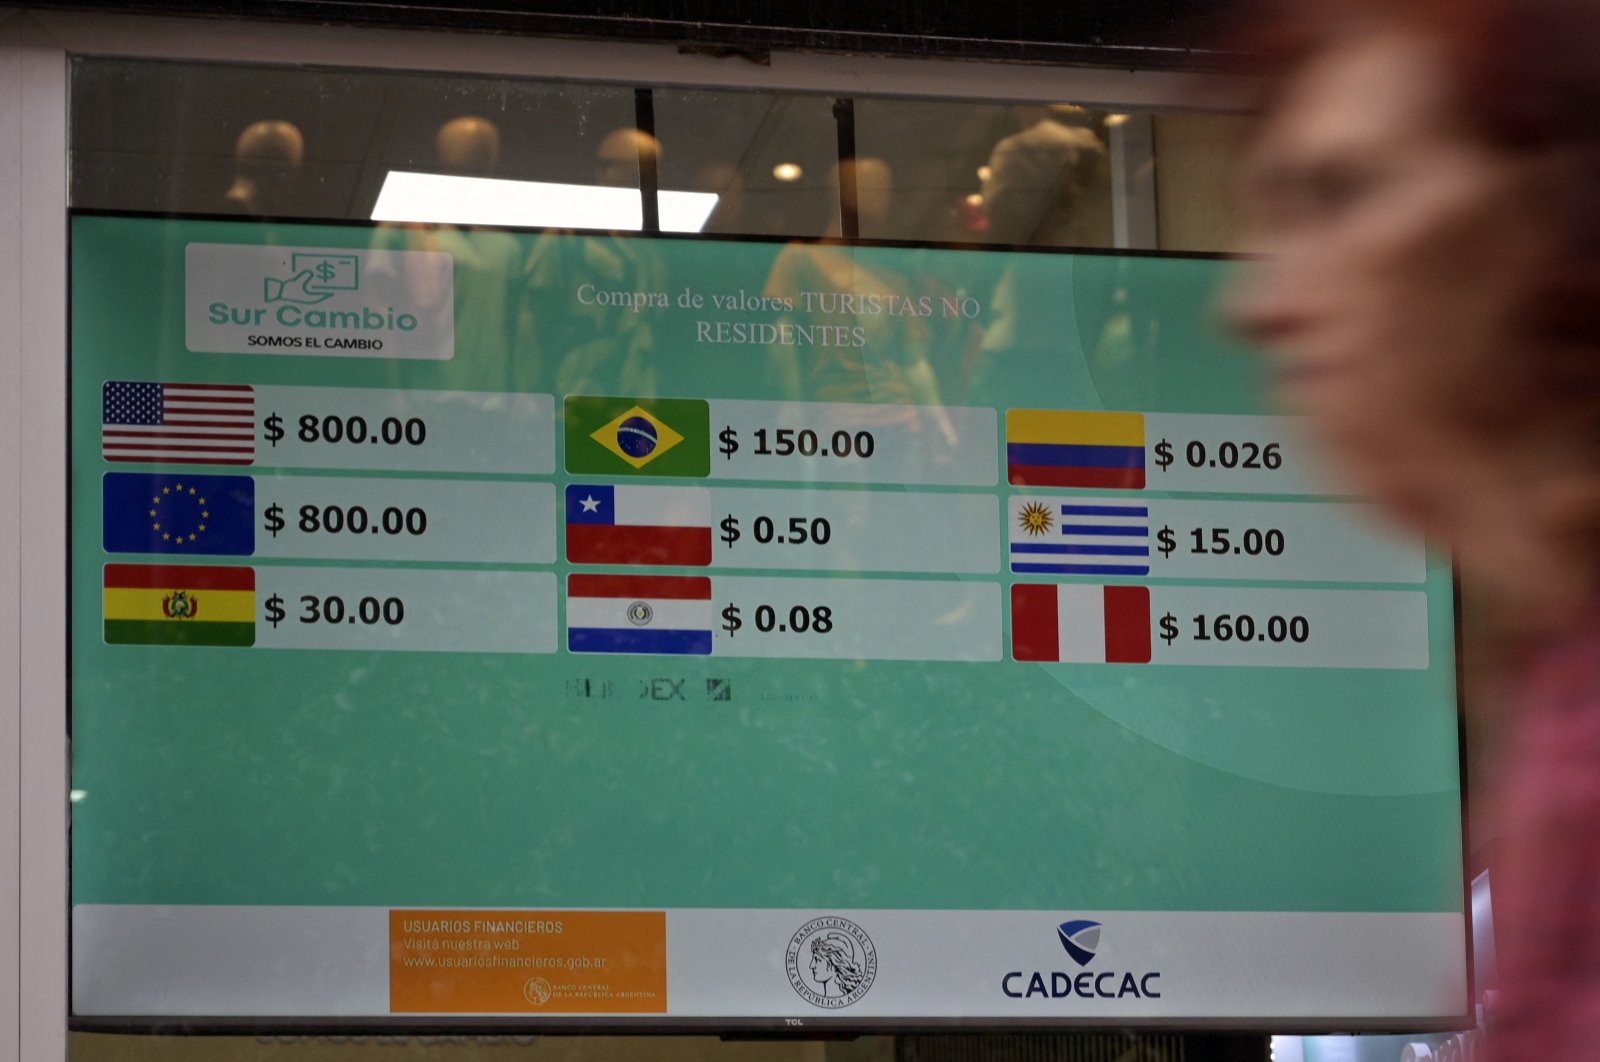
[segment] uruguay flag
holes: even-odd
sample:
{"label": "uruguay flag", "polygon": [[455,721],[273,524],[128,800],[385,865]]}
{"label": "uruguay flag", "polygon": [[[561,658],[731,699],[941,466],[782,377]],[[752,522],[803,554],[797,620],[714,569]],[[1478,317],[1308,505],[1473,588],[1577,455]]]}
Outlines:
{"label": "uruguay flag", "polygon": [[713,641],[713,616],[710,578],[702,576],[657,576],[570,574],[567,583],[567,611],[568,651],[575,653],[710,655]]}
{"label": "uruguay flag", "polygon": [[1012,573],[1122,576],[1142,577],[1150,574],[1150,524],[1148,506],[1090,498],[1011,497],[1009,547]]}
{"label": "uruguay flag", "polygon": [[582,564],[708,566],[713,558],[709,491],[704,487],[624,486],[571,484],[566,487],[567,561]]}

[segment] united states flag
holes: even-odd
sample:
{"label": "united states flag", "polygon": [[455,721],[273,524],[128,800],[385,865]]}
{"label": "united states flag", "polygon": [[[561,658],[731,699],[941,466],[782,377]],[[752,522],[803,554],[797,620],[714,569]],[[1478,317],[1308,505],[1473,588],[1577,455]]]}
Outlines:
{"label": "united states flag", "polygon": [[103,386],[103,457],[109,461],[125,462],[252,465],[255,447],[255,412],[253,387],[243,385],[107,381]]}

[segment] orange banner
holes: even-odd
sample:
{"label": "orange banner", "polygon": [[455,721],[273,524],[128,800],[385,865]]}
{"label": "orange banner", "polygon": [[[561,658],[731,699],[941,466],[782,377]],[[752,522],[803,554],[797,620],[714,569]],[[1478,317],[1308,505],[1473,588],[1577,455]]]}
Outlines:
{"label": "orange banner", "polygon": [[392,1013],[665,1013],[667,1001],[665,912],[390,910],[390,1007]]}

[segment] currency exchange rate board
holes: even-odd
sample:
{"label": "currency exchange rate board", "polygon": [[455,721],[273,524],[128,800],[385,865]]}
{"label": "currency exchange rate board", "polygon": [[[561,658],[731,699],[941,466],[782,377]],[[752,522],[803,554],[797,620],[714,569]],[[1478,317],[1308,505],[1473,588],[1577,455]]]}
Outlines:
{"label": "currency exchange rate board", "polygon": [[1324,478],[1305,426],[1266,407],[1257,364],[1211,324],[1225,261],[425,228],[299,225],[82,215],[73,223],[71,384],[72,1000],[78,1021],[295,1022],[869,1028],[928,1021],[1395,1025],[1460,1015],[1466,999],[1451,584],[1448,564]]}

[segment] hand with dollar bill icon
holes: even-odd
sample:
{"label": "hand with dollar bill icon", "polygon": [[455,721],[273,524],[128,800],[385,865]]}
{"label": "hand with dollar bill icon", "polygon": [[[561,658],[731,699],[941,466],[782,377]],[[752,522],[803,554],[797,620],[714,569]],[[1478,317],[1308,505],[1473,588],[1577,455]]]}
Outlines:
{"label": "hand with dollar bill icon", "polygon": [[303,269],[289,279],[264,278],[264,301],[271,303],[281,301],[305,304],[316,304],[331,298],[336,292],[312,287],[315,276],[312,269]]}

